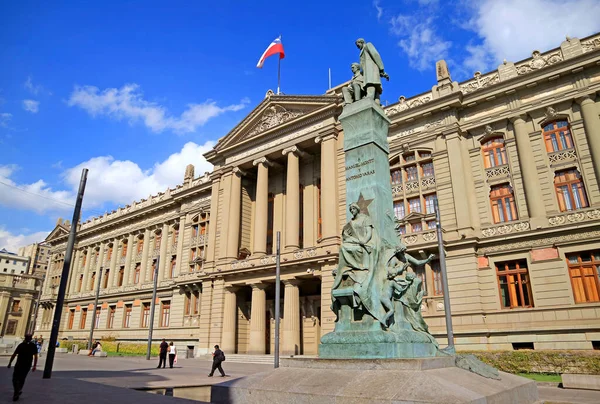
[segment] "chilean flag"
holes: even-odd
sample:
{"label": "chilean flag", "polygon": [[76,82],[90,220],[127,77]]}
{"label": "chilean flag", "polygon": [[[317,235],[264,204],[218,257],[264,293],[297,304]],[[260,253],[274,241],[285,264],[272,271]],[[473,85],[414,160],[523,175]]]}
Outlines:
{"label": "chilean flag", "polygon": [[278,54],[280,59],[283,59],[285,56],[284,49],[281,40],[281,36],[273,41],[268,47],[262,55],[258,62],[257,67],[261,69],[263,65],[266,58],[273,55]]}

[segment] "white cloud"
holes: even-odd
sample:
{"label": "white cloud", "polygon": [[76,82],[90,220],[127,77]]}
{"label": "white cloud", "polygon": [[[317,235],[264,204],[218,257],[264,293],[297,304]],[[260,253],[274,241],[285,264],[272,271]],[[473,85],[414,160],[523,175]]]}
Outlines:
{"label": "white cloud", "polygon": [[399,15],[391,19],[391,30],[393,34],[401,38],[398,44],[408,56],[410,66],[420,71],[434,68],[437,60],[447,58],[452,42],[444,40],[436,31],[433,16],[421,21],[417,16]]}
{"label": "white cloud", "polygon": [[533,50],[543,51],[557,47],[568,36],[581,38],[592,34],[600,30],[600,3],[596,0],[506,0],[502,1],[490,0],[472,2],[472,10],[473,16],[470,22],[470,28],[478,34],[482,41],[481,45],[475,46],[468,50],[470,54],[464,64],[475,70],[483,71],[490,68],[494,68],[505,59],[512,61],[517,61],[531,56]]}
{"label": "white cloud", "polygon": [[373,0],[373,5],[377,12],[377,19],[380,20],[383,15],[384,10],[383,9],[380,5],[380,0]]}
{"label": "white cloud", "polygon": [[31,94],[38,95],[43,89],[44,88],[40,85],[34,85],[31,76],[29,76],[24,84],[24,88],[28,90]]}
{"label": "white cloud", "polygon": [[12,114],[8,113],[0,113],[0,127],[8,127],[8,123],[12,118]]}
{"label": "white cloud", "polygon": [[8,251],[11,252],[17,253],[19,248],[36,242],[40,242],[44,240],[51,231],[44,232],[44,231],[32,233],[27,235],[21,234],[14,234],[10,232],[3,227],[0,226],[0,250],[4,248]]}
{"label": "white cloud", "polygon": [[23,101],[23,109],[27,111],[36,114],[39,110],[39,106],[40,102],[34,100],[28,99],[24,100]]}
{"label": "white cloud", "polygon": [[249,99],[243,99],[240,103],[219,108],[215,101],[208,100],[200,104],[188,104],[186,109],[179,117],[171,116],[164,106],[145,100],[138,84],[128,84],[120,88],[108,88],[102,91],[98,88],[93,86],[76,86],[68,101],[68,105],[80,107],[93,116],[104,115],[120,120],[127,119],[130,124],[141,121],[154,132],[161,132],[165,130],[170,130],[176,133],[185,133],[194,132],[197,128],[202,126],[210,119],[229,111],[238,111],[247,106]]}
{"label": "white cloud", "polygon": [[54,191],[46,182],[41,179],[31,184],[18,184],[10,178],[17,171],[19,167],[15,165],[5,165],[0,167],[0,205],[10,208],[25,210],[30,210],[39,213],[43,213],[49,211],[68,211],[73,209],[74,195],[72,191]]}
{"label": "white cloud", "polygon": [[64,171],[62,176],[67,186],[66,190],[54,191],[41,179],[32,184],[18,184],[10,178],[18,168],[15,164],[0,166],[0,205],[17,209],[31,210],[40,213],[63,211],[72,211],[83,167],[89,169],[83,204],[85,210],[97,208],[106,204],[122,206],[176,186],[182,183],[186,165],[194,164],[196,177],[212,170],[212,165],[202,156],[216,144],[213,140],[201,145],[191,142],[186,143],[181,150],[168,156],[164,161],[156,163],[151,169],[144,170],[136,163],[129,160],[116,160],[111,156],[101,156],[92,158]]}

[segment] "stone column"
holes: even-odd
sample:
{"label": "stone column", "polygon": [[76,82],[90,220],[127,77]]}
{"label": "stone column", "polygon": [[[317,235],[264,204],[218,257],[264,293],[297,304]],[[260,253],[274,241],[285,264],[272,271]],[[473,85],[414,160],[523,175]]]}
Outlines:
{"label": "stone column", "polygon": [[84,268],[84,275],[82,283],[82,292],[86,292],[88,291],[87,287],[90,275],[90,268],[92,259],[93,251],[93,247],[89,246],[87,250],[86,261]]}
{"label": "stone column", "polygon": [[[81,250],[77,250],[75,254],[75,257],[73,266],[71,272],[71,281],[69,286],[69,290],[67,294],[70,295],[77,293],[77,281],[80,275],[79,273],[80,265],[81,254]],[[48,272],[50,271],[50,267],[49,266]]]}
{"label": "stone column", "polygon": [[524,116],[511,117],[514,129],[519,163],[523,180],[524,189],[529,216],[531,223],[533,229],[540,227],[545,223],[546,212],[544,206],[543,199],[536,167],[531,146]]}
{"label": "stone column", "polygon": [[[179,232],[177,244],[176,261],[176,265],[174,273],[174,277],[177,277],[181,272],[181,267],[183,259],[184,232],[186,217],[182,216],[179,222]],[[169,261],[171,258],[169,256]],[[218,199],[218,193],[217,196]],[[170,266],[170,261],[169,264]]]}
{"label": "stone column", "polygon": [[133,247],[134,241],[134,237],[133,233],[128,235],[127,249],[125,261],[125,269],[123,286],[130,285],[132,282],[132,278],[131,259],[133,253],[134,245]]}
{"label": "stone column", "polygon": [[268,218],[268,167],[273,164],[265,157],[263,157],[254,161],[252,165],[257,166],[256,196],[255,207],[254,232],[253,255],[266,255],[266,249]]}
{"label": "stone column", "polygon": [[257,283],[251,285],[252,289],[251,307],[250,330],[248,352],[250,354],[266,354],[266,294],[265,290],[267,286],[266,284]]}
{"label": "stone column", "polygon": [[227,287],[224,291],[223,317],[222,338],[221,348],[226,352],[235,353],[235,347],[237,319],[237,298],[236,294],[237,288],[233,287]]}
{"label": "stone column", "polygon": [[[100,282],[102,281],[100,272],[100,268],[104,267],[103,262],[104,264],[104,255],[105,243],[102,243],[99,248],[98,255],[98,259],[95,270],[96,274],[96,282]],[[96,285],[92,285],[92,291],[96,291]]]}
{"label": "stone column", "polygon": [[332,132],[323,135],[316,138],[315,141],[321,143],[321,197],[320,204],[321,208],[322,230],[322,240],[338,238],[338,212],[337,183],[337,132]]}
{"label": "stone column", "polygon": [[462,161],[461,142],[459,133],[452,133],[446,136],[452,188],[455,204],[455,209],[458,229],[473,228],[469,206],[461,203],[468,195],[468,189],[465,181],[464,166]]}
{"label": "stone column", "polygon": [[598,185],[600,186],[600,121],[596,104],[593,98],[587,95],[576,100],[581,106],[584,127],[592,159],[594,171]]}
{"label": "stone column", "polygon": [[300,354],[300,305],[299,290],[298,286],[300,282],[296,280],[284,280],[285,289],[284,294],[284,307],[282,345],[282,354],[287,355],[296,355]]}
{"label": "stone column", "polygon": [[145,229],[144,233],[142,254],[141,265],[140,282],[142,283],[151,281],[152,277],[151,273],[148,269],[148,258],[150,250],[151,236],[150,238],[151,232],[149,229]]}
{"label": "stone column", "polygon": [[[211,193],[210,218],[209,222],[208,235],[208,239],[206,255],[206,261],[210,263],[214,262],[216,258],[215,256],[216,246],[216,232],[219,207],[219,199],[220,177],[213,178]],[[177,268],[179,268],[179,254],[178,256]]]}
{"label": "stone column", "polygon": [[116,286],[116,279],[118,279],[117,258],[119,256],[119,252],[118,245],[119,243],[117,239],[113,239],[112,255],[110,261],[110,265],[109,270],[110,268],[108,283],[108,290]]}
{"label": "stone column", "polygon": [[228,214],[229,216],[227,233],[226,258],[230,260],[234,260],[238,258],[240,226],[241,206],[241,178],[243,174],[242,170],[236,167],[234,167],[231,177],[230,201]]}
{"label": "stone column", "polygon": [[170,261],[170,255],[167,254],[168,238],[168,233],[169,225],[165,222],[162,227],[161,235],[160,252],[159,270],[158,275],[158,281],[160,282],[166,278],[166,270]]}
{"label": "stone column", "polygon": [[32,304],[33,296],[29,294],[21,295],[21,301],[22,315],[19,321],[17,329],[16,336],[24,336],[28,330],[29,324],[32,318],[31,315]]}
{"label": "stone column", "polygon": [[286,197],[285,245],[285,251],[292,251],[300,247],[299,243],[300,195],[299,196],[300,181],[299,158],[304,154],[296,145],[283,150],[283,155],[287,155]]}

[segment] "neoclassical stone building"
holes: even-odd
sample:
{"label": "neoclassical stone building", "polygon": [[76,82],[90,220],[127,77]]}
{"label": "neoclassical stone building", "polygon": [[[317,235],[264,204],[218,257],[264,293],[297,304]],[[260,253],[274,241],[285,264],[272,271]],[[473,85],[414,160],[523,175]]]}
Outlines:
{"label": "neoclassical stone building", "polygon": [[[558,47],[517,63],[504,62],[498,69],[461,83],[453,82],[443,63],[438,64],[437,84],[427,92],[384,107],[390,120],[390,181],[400,236],[417,258],[437,251],[433,204],[439,200],[444,235],[455,336],[458,349],[600,349],[600,116],[600,34],[584,39],[569,38]],[[197,177],[190,166],[181,185],[80,225],[61,331],[61,337],[85,338],[91,325],[95,286],[101,282],[96,335],[137,341],[147,339],[153,271],[158,264],[158,297],[155,320],[155,337],[166,337],[203,355],[218,343],[229,353],[266,354],[274,349],[274,292],[276,233],[281,232],[282,304],[282,353],[287,354],[316,354],[320,336],[333,329],[334,317],[330,307],[331,270],[336,267],[341,229],[346,220],[345,182],[348,176],[360,174],[360,168],[344,166],[343,133],[337,118],[341,112],[341,85],[320,96],[293,96],[268,94],[264,100],[205,156],[214,166],[214,171]],[[69,225],[63,222],[46,239],[52,246],[52,259],[43,296],[44,312],[39,316],[38,329],[48,334]],[[424,280],[426,295],[423,311],[434,335],[445,344],[444,307],[438,262],[416,272]]]}

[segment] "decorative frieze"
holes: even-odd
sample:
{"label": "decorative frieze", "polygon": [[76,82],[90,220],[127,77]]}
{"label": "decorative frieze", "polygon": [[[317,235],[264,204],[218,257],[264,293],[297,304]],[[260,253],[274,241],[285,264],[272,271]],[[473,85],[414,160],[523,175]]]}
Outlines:
{"label": "decorative frieze", "polygon": [[518,242],[510,243],[503,243],[493,246],[480,248],[478,252],[483,255],[497,252],[508,251],[514,251],[524,249],[529,249],[544,246],[554,245],[581,240],[597,240],[600,236],[600,231],[588,231],[590,232],[568,234],[559,236],[540,238]]}
{"label": "decorative frieze", "polygon": [[486,178],[489,180],[500,178],[509,178],[510,176],[510,170],[508,165],[501,165],[503,166],[498,166],[486,169]]}
{"label": "decorative frieze", "polygon": [[563,61],[562,53],[560,50],[550,53],[543,55],[537,50],[532,53],[532,59],[529,60],[521,64],[516,66],[518,76],[519,75],[526,74]]}
{"label": "decorative frieze", "polygon": [[403,192],[403,186],[402,184],[398,184],[393,186],[392,187],[392,193],[394,196],[399,195],[401,195]]}
{"label": "decorative frieze", "polygon": [[494,72],[483,76],[479,71],[474,73],[474,78],[460,85],[461,91],[465,94],[467,94],[492,85],[500,82],[500,80],[498,72]]}
{"label": "decorative frieze", "polygon": [[600,219],[600,209],[594,209],[589,211],[579,212],[572,212],[565,214],[551,217],[548,219],[550,225],[555,226],[572,223],[581,222],[585,220],[596,220]]}
{"label": "decorative frieze", "polygon": [[398,103],[387,108],[385,110],[386,115],[390,116],[401,112],[424,104],[430,102],[433,98],[431,92],[414,98],[407,101],[405,96],[401,96]]}
{"label": "decorative frieze", "polygon": [[436,187],[435,186],[436,184],[435,177],[431,176],[432,177],[426,177],[421,179],[421,188],[425,189],[426,188]]}
{"label": "decorative frieze", "polygon": [[407,182],[405,186],[406,192],[408,193],[419,192],[419,182],[417,181],[413,181],[411,182]]}
{"label": "decorative frieze", "polygon": [[589,40],[581,42],[581,44],[583,48],[583,52],[585,53],[593,51],[597,49],[600,49],[600,36],[597,36],[597,37],[589,39]]}
{"label": "decorative frieze", "polygon": [[231,263],[231,269],[233,270],[243,268],[247,268],[251,267],[251,264],[249,260],[238,260],[240,261],[235,261]]}
{"label": "decorative frieze", "polygon": [[554,164],[564,162],[576,161],[577,157],[575,149],[567,149],[569,150],[564,150],[548,154],[548,157],[551,164]]}
{"label": "decorative frieze", "polygon": [[512,224],[505,224],[498,226],[482,229],[482,235],[485,237],[490,237],[498,235],[504,235],[512,233],[520,232],[529,230],[530,226],[529,222],[520,222]]}
{"label": "decorative frieze", "polygon": [[402,241],[407,245],[411,245],[415,244],[419,242],[431,242],[437,240],[437,235],[435,231],[428,231],[426,232],[406,235],[402,237]]}

